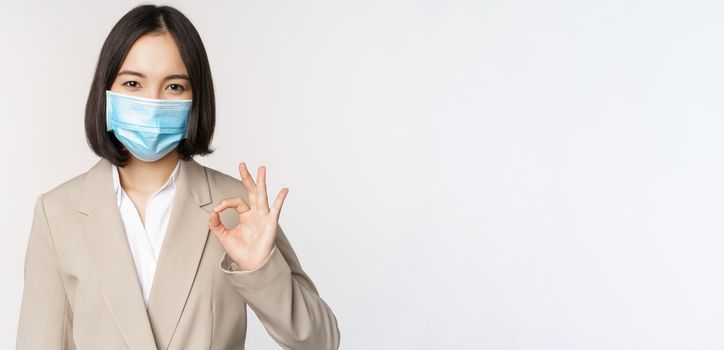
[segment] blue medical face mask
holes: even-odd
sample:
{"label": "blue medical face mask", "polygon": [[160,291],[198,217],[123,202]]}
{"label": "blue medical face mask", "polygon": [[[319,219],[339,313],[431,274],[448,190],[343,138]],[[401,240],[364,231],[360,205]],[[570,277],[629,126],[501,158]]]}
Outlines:
{"label": "blue medical face mask", "polygon": [[192,104],[192,100],[173,100],[144,98],[121,94],[106,90],[106,117],[107,131],[113,131],[117,139],[137,158],[143,161],[150,162],[158,160],[176,148],[181,141],[188,136],[188,122]]}

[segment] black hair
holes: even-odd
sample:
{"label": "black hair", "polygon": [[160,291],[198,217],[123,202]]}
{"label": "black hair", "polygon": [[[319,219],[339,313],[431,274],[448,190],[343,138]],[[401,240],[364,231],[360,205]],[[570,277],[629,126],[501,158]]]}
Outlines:
{"label": "black hair", "polygon": [[182,140],[175,150],[183,160],[189,160],[195,155],[204,155],[212,153],[215,149],[210,148],[215,126],[215,102],[213,84],[207,55],[199,34],[188,18],[175,8],[169,6],[139,5],[128,12],[114,25],[103,44],[87,100],[85,114],[85,131],[88,144],[97,155],[118,166],[123,166],[127,164],[130,154],[111,131],[106,131],[106,102],[105,91],[110,89],[127,54],[134,42],[143,35],[150,33],[170,33],[177,45],[188,73],[192,90],[192,107],[189,118],[188,138]]}

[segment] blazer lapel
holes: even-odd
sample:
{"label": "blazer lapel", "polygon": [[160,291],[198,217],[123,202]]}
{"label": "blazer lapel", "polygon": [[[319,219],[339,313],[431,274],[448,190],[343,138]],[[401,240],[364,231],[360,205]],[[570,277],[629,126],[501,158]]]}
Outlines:
{"label": "blazer lapel", "polygon": [[88,247],[89,253],[99,279],[106,302],[116,324],[129,347],[135,349],[167,349],[183,310],[194,279],[209,232],[208,223],[210,212],[203,208],[212,203],[209,185],[205,168],[194,160],[181,161],[172,208],[156,269],[147,308],[144,303],[132,255],[129,248],[122,221],[116,202],[111,171],[111,163],[103,157],[86,174],[78,210],[87,216],[79,225]]}
{"label": "blazer lapel", "polygon": [[205,168],[193,160],[185,161],[181,160],[172,209],[158,260],[148,304],[148,313],[158,349],[167,349],[179,321],[193,283],[209,233],[208,222],[211,210],[202,208],[212,203],[209,185]]}
{"label": "blazer lapel", "polygon": [[89,255],[96,269],[96,275],[99,280],[104,298],[116,325],[129,348],[134,349],[155,349],[156,345],[148,319],[135,266],[125,233],[123,223],[116,201],[113,183],[111,163],[103,157],[86,174],[82,190],[78,211],[88,216],[78,224],[87,246]]}

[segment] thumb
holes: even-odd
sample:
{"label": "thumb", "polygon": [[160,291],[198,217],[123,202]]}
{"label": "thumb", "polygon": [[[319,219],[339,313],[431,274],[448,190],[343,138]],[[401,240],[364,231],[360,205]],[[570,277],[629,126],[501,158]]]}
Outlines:
{"label": "thumb", "polygon": [[212,211],[211,216],[208,222],[208,225],[210,229],[221,242],[228,232],[227,228],[223,224],[220,219],[219,213],[215,211]]}

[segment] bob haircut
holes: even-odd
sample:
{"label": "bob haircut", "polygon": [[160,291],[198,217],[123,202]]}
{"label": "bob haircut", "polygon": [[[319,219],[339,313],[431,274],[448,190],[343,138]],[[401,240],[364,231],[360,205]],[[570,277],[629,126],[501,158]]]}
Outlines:
{"label": "bob haircut", "polygon": [[110,89],[127,54],[134,42],[140,37],[149,33],[157,34],[170,33],[177,45],[189,76],[192,90],[192,107],[189,118],[188,137],[180,142],[175,150],[183,160],[189,160],[195,155],[204,155],[212,153],[215,149],[210,148],[215,126],[215,101],[213,83],[205,48],[197,31],[188,18],[175,8],[168,6],[140,5],[127,12],[114,26],[103,44],[87,100],[85,112],[85,131],[88,144],[97,155],[108,160],[117,166],[125,166],[131,155],[111,131],[106,131],[106,100],[105,91]]}

